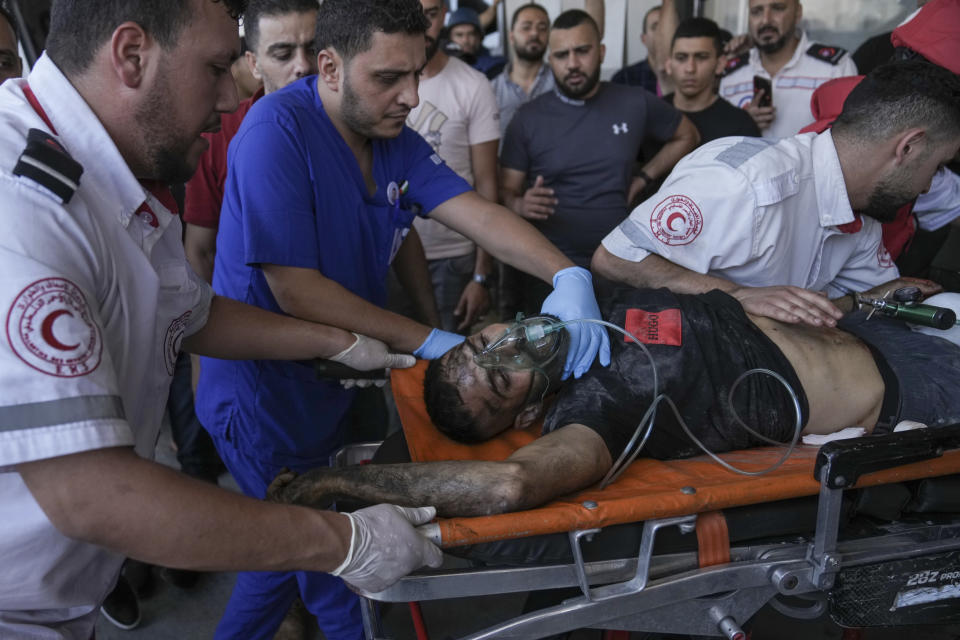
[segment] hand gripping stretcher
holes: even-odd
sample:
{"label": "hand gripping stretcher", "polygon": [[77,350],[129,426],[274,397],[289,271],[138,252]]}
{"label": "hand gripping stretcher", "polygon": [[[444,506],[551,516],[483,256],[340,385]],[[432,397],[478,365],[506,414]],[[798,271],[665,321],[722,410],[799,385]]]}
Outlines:
{"label": "hand gripping stretcher", "polygon": [[[533,536],[563,537],[569,560],[557,563],[416,572],[380,593],[363,593],[365,636],[370,640],[384,638],[374,601],[409,602],[573,587],[577,596],[465,636],[471,640],[499,638],[532,639],[583,628],[745,638],[740,626],[766,604],[791,618],[812,619],[828,611],[836,623],[848,627],[960,623],[960,484],[960,439],[960,425],[832,442],[819,448],[800,445],[781,467],[766,476],[745,477],[726,470],[705,457],[671,461],[638,459],[617,481],[602,490],[590,488],[529,511],[483,517],[442,519],[430,525],[432,536],[447,550]],[[449,441],[431,425],[422,402],[423,363],[413,369],[392,372],[392,386],[413,461],[461,459],[501,460],[536,436],[537,430],[510,431],[482,445],[466,446]],[[624,527],[633,532],[638,543],[620,558],[601,543],[600,559],[590,559],[590,539]],[[747,470],[764,469],[781,456],[782,448],[769,447],[722,454],[727,461]]]}

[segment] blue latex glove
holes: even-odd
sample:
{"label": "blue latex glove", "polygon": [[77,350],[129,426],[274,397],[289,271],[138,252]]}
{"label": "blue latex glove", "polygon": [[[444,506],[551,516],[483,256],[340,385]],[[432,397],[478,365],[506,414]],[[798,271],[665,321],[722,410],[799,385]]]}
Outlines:
{"label": "blue latex glove", "polygon": [[460,344],[465,340],[464,336],[448,332],[434,328],[421,346],[414,351],[413,355],[419,358],[431,360],[439,358],[452,348]]}
{"label": "blue latex glove", "polygon": [[[544,301],[541,311],[555,316],[563,320],[573,320],[585,318],[602,319],[593,289],[591,273],[585,269],[580,267],[570,267],[557,272],[553,279],[554,290]],[[607,367],[610,363],[610,350],[609,339],[606,329],[601,325],[590,323],[573,323],[565,326],[570,336],[570,346],[562,377],[566,380],[572,372],[577,379],[589,369],[599,352],[600,364]]]}

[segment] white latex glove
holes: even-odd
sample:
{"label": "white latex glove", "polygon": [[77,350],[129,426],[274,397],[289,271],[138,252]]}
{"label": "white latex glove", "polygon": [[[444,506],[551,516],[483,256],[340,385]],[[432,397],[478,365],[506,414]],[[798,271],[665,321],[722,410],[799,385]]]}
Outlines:
{"label": "white latex glove", "polygon": [[350,548],[343,563],[331,573],[341,577],[349,584],[361,590],[373,593],[382,591],[410,572],[423,566],[439,567],[442,562],[442,551],[413,528],[428,522],[437,514],[434,507],[407,508],[388,504],[380,504],[343,515],[349,516],[352,527]]}
{"label": "white latex glove", "polygon": [[411,367],[416,363],[416,359],[413,355],[405,354],[391,353],[387,345],[379,340],[358,334],[352,333],[357,339],[351,346],[328,359],[341,363],[361,371],[380,369],[403,368]]}

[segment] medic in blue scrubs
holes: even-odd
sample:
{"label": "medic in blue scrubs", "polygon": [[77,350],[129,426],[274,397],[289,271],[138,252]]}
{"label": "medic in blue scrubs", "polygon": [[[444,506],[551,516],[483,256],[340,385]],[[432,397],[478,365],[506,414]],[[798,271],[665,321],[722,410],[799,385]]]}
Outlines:
{"label": "medic in blue scrubs", "polygon": [[[544,310],[565,319],[599,316],[589,272],[574,265],[524,220],[475,194],[404,121],[417,102],[417,78],[425,62],[424,32],[427,25],[418,0],[325,0],[318,15],[318,76],[307,77],[256,102],[231,144],[213,282],[216,292],[254,305],[377,337],[395,349],[434,359],[464,339],[384,310],[387,272],[417,215],[433,217],[467,236],[501,260],[553,283],[556,291],[544,302]],[[342,422],[354,394],[337,383],[317,379],[310,365],[275,361],[203,360],[197,399],[197,415],[211,434],[224,461],[245,494],[262,498],[270,482],[284,466],[301,472],[324,464],[343,441]],[[358,601],[338,580],[324,573],[240,573],[216,638],[271,638],[298,590],[328,639],[361,638]],[[572,341],[566,374],[583,374],[600,352],[601,365],[610,363],[606,332],[588,325]]]}

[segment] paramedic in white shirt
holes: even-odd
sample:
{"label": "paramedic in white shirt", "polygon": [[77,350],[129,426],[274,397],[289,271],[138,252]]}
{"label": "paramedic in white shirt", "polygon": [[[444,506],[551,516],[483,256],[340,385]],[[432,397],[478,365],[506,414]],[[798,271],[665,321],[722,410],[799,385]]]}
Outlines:
{"label": "paramedic in white shirt", "polygon": [[0,89],[0,305],[0,559],[0,637],[91,639],[100,602],[113,587],[124,555],[169,567],[205,570],[311,570],[333,572],[361,588],[378,590],[421,564],[438,565],[442,554],[411,527],[432,517],[433,508],[405,509],[383,504],[348,515],[264,503],[192,479],[151,461],[178,348],[218,357],[270,359],[336,358],[358,369],[411,365],[412,357],[390,354],[382,343],[333,328],[281,316],[212,295],[210,288],[187,267],[181,243],[181,228],[164,185],[189,178],[206,146],[200,135],[239,103],[229,67],[239,53],[236,18],[242,1],[188,0],[180,10],[161,0],[105,4],[94,0],[55,0],[46,52],[27,79],[10,79]]}
{"label": "paramedic in white shirt", "polygon": [[[746,53],[730,60],[720,85],[720,96],[738,107],[745,108],[755,120],[764,137],[781,138],[793,135],[811,121],[810,99],[814,90],[829,79],[857,74],[856,67],[847,51],[839,47],[810,42],[798,26],[802,17],[802,6],[798,0],[749,0],[749,32],[755,46]],[[754,76],[761,76],[772,83],[772,106],[760,107],[761,97],[754,94]]]}
{"label": "paramedic in white shirt", "polygon": [[[821,134],[808,133],[776,141],[760,138],[722,138],[703,146],[679,162],[658,193],[634,209],[626,220],[607,236],[593,257],[592,268],[600,275],[639,287],[668,287],[680,293],[698,293],[720,288],[737,298],[749,313],[784,321],[830,326],[853,305],[847,291],[867,291],[876,296],[897,286],[898,272],[881,242],[880,222],[892,219],[898,208],[929,188],[935,172],[960,149],[960,78],[927,62],[894,63],[876,69],[852,91],[832,129]],[[931,282],[920,287],[927,296],[939,289]]]}

